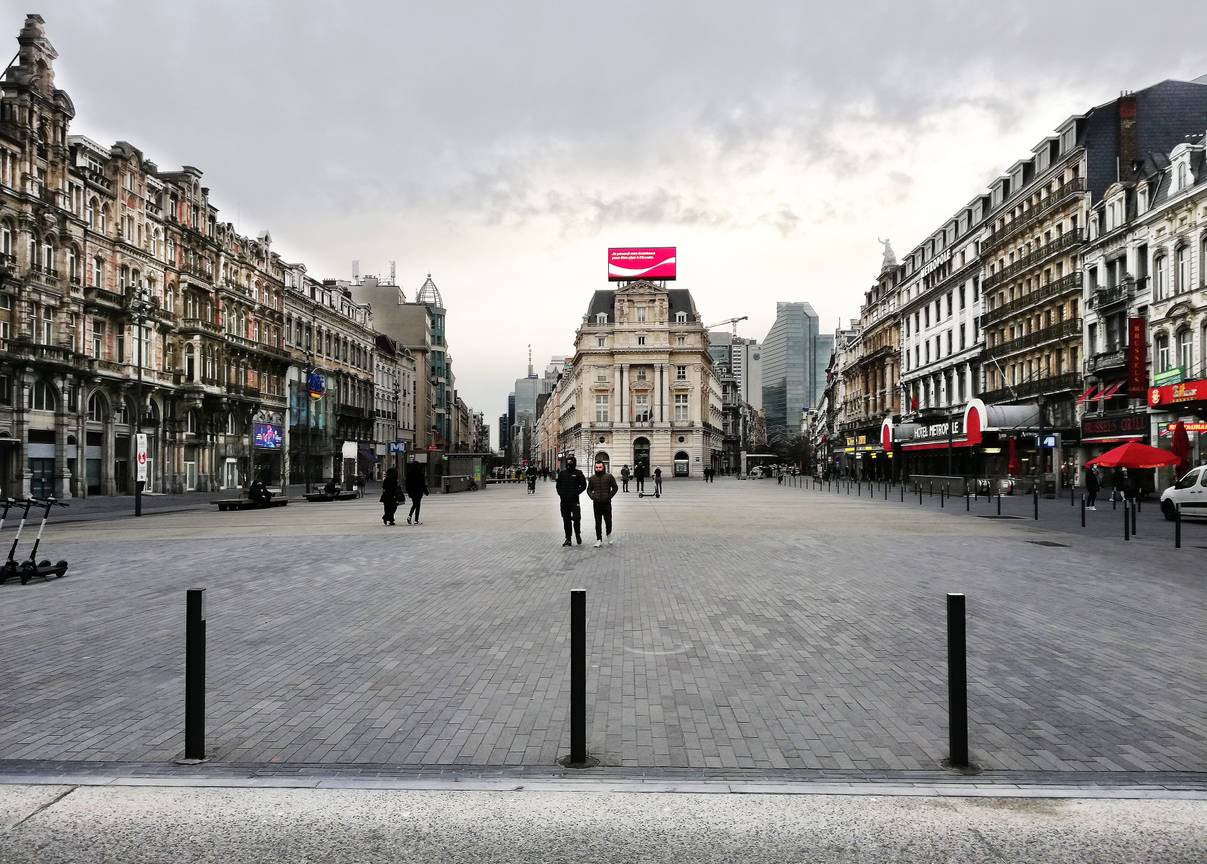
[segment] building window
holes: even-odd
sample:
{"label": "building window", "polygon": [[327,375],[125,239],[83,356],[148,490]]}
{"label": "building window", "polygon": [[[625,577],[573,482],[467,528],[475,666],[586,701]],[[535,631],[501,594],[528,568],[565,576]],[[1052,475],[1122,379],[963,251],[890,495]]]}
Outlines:
{"label": "building window", "polygon": [[1193,360],[1192,337],[1192,331],[1188,328],[1184,328],[1177,334],[1177,358],[1178,364],[1183,370],[1184,375],[1190,376],[1194,367]]}
{"label": "building window", "polygon": [[686,365],[676,365],[676,381],[687,381],[687,369]]}
{"label": "building window", "polygon": [[1153,273],[1153,296],[1154,300],[1161,300],[1165,299],[1167,292],[1167,278],[1166,255],[1160,254],[1154,258]]}
{"label": "building window", "polygon": [[676,323],[681,324],[687,323],[687,316],[686,312],[680,311],[676,313]]}
{"label": "building window", "polygon": [[94,319],[93,324],[92,347],[92,356],[96,359],[104,359],[104,353],[106,329],[106,324],[104,320],[100,319]]}
{"label": "building window", "polygon": [[600,335],[597,339],[597,348],[604,348],[606,343],[606,338]]}
{"label": "building window", "polygon": [[634,398],[634,421],[642,423],[649,422],[650,418],[649,411],[649,398],[648,394],[636,394]]}
{"label": "building window", "polygon": [[1155,338],[1155,353],[1157,365],[1157,372],[1163,372],[1168,371],[1171,367],[1171,356],[1169,339],[1168,335],[1164,333],[1160,333]]}
{"label": "building window", "polygon": [[57,401],[53,389],[43,381],[39,380],[34,383],[32,390],[32,401],[31,406],[32,410],[52,412],[55,410]]}
{"label": "building window", "polygon": [[677,346],[686,346],[686,337],[682,335],[678,335],[676,338],[676,342]]}
{"label": "building window", "polygon": [[596,324],[602,325],[607,323],[607,319],[608,317],[606,313],[597,313],[596,318]]}
{"label": "building window", "polygon": [[1175,253],[1176,284],[1173,286],[1175,293],[1185,292],[1189,290],[1191,286],[1189,272],[1189,259],[1188,246],[1184,244],[1177,246]]}
{"label": "building window", "polygon": [[637,338],[637,344],[640,346],[644,346],[646,343],[646,337],[643,335],[639,335]]}
{"label": "building window", "polygon": [[610,418],[609,411],[609,398],[607,394],[597,394],[595,402],[595,418],[596,422],[608,422]]}
{"label": "building window", "polygon": [[645,323],[647,319],[646,316],[646,308],[643,304],[636,306],[636,321],[639,323]]}
{"label": "building window", "polygon": [[687,421],[689,418],[688,405],[688,394],[675,394],[674,401],[674,421]]}

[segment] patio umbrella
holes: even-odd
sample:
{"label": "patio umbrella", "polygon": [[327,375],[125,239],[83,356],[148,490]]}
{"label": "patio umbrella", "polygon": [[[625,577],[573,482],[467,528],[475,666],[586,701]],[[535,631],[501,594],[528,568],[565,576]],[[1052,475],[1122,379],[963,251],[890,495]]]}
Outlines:
{"label": "patio umbrella", "polygon": [[1132,441],[1114,448],[1099,456],[1086,461],[1086,465],[1097,465],[1104,468],[1146,469],[1177,464],[1180,458],[1169,451]]}
{"label": "patio umbrella", "polygon": [[1174,424],[1171,446],[1172,453],[1178,458],[1177,473],[1180,476],[1190,469],[1190,445],[1184,422],[1180,420]]}
{"label": "patio umbrella", "polygon": [[1008,456],[1007,463],[1007,473],[1010,475],[1018,475],[1020,472],[1020,466],[1017,453],[1016,438],[1010,437],[1007,441],[1007,452]]}

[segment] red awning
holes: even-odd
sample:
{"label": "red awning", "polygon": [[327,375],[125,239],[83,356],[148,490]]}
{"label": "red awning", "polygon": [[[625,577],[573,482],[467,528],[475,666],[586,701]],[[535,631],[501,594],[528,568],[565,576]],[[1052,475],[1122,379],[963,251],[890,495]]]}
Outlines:
{"label": "red awning", "polygon": [[1092,392],[1097,389],[1097,385],[1091,385],[1086,391],[1082,393],[1080,397],[1077,399],[1075,404],[1080,404],[1087,400]]}
{"label": "red awning", "polygon": [[1095,398],[1102,399],[1110,398],[1112,396],[1121,388],[1122,388],[1125,382],[1120,381],[1107,388]]}

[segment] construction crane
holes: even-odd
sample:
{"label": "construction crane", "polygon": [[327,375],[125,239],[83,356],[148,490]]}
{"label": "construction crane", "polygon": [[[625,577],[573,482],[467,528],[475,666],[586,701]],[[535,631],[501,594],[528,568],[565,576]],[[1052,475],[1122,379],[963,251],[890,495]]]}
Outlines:
{"label": "construction crane", "polygon": [[735,317],[721,321],[707,327],[708,331],[726,324],[732,325],[732,334],[736,339],[736,335],[737,324],[742,321],[748,320],[749,316],[742,316],[740,317]]}

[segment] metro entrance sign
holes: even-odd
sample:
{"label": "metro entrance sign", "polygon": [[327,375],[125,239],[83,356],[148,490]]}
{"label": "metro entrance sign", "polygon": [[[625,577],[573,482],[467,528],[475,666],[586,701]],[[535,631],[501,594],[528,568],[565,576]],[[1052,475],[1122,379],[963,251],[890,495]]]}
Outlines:
{"label": "metro entrance sign", "polygon": [[148,435],[139,432],[136,436],[136,481],[143,484],[147,481],[148,455]]}

